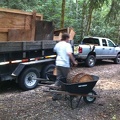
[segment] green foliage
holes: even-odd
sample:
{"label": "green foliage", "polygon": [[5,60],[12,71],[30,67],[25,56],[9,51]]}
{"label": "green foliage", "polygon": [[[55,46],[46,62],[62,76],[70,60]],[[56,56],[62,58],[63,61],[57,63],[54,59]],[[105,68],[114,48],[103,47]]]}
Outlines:
{"label": "green foliage", "polygon": [[0,5],[0,7],[8,8],[17,9],[29,11],[32,11],[38,3],[38,0],[1,0]]}
{"label": "green foliage", "polygon": [[[76,33],[75,40],[77,42],[81,41],[82,38],[87,35],[96,36],[106,37],[111,39],[120,44],[120,1],[118,0],[66,0],[65,9],[64,23],[64,27],[73,27]],[[36,10],[36,12],[43,14],[43,16],[44,20],[49,21],[53,21],[57,30],[58,29],[60,28],[61,16],[61,14],[62,0],[0,0],[0,7],[11,8],[15,9],[19,9],[27,11],[31,11]]]}

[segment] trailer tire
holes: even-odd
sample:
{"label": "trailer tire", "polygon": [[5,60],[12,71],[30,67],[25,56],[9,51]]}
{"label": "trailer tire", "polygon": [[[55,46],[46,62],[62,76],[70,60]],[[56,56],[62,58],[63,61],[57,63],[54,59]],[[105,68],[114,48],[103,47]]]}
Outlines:
{"label": "trailer tire", "polygon": [[95,65],[96,59],[94,55],[89,55],[85,61],[86,66],[89,67],[93,67]]}
{"label": "trailer tire", "polygon": [[34,68],[28,68],[26,69],[20,74],[18,82],[19,86],[24,90],[30,90],[35,88],[36,86],[37,88],[38,82],[39,81],[32,78],[39,78],[40,77],[38,69]]}
{"label": "trailer tire", "polygon": [[52,74],[55,67],[55,65],[54,64],[50,64],[46,66],[45,66],[43,70],[42,71],[42,77],[49,80],[49,79],[46,73],[48,72],[52,72]]}
{"label": "trailer tire", "polygon": [[[88,96],[84,96],[83,99],[85,103],[90,104],[88,103],[93,103],[96,99],[96,97]],[[93,89],[92,91],[87,94],[89,95],[97,95],[95,91]]]}

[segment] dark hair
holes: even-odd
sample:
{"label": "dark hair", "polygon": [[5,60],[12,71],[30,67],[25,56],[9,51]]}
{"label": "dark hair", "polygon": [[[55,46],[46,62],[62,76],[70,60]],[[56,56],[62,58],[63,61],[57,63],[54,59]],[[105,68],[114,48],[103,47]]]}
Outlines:
{"label": "dark hair", "polygon": [[65,39],[69,38],[69,34],[67,33],[63,33],[62,35],[62,39],[60,40],[67,40]]}

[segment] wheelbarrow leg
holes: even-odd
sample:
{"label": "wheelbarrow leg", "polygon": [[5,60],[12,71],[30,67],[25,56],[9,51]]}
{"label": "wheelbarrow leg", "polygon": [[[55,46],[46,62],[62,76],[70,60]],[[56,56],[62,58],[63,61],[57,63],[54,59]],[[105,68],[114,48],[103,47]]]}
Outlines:
{"label": "wheelbarrow leg", "polygon": [[[70,101],[70,105],[72,109],[74,109],[73,104],[73,99],[76,97],[74,96],[70,96],[70,100],[68,101]],[[75,108],[77,108],[81,100],[82,96],[81,95],[76,105],[75,104]]]}
{"label": "wheelbarrow leg", "polygon": [[70,94],[70,105],[72,109],[74,109],[73,106],[72,101],[73,103],[74,96],[71,96]]}
{"label": "wheelbarrow leg", "polygon": [[77,103],[76,108],[77,108],[81,100],[82,96],[81,95]]}

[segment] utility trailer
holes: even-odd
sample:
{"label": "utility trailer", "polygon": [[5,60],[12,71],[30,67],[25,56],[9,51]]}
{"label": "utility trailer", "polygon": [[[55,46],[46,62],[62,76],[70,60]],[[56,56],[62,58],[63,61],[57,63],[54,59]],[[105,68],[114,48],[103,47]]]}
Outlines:
{"label": "utility trailer", "polygon": [[47,78],[46,73],[46,72],[50,71],[54,71],[53,70],[55,66],[54,61],[55,63],[55,53],[53,52],[53,48],[56,43],[53,39],[54,33],[54,27],[52,23],[53,22],[43,21],[43,17],[42,15],[35,12],[31,12],[33,13],[17,10],[0,8],[0,82],[3,81],[12,80],[16,81],[23,90],[27,90],[34,89],[38,84],[38,80],[34,79],[37,78]]}

